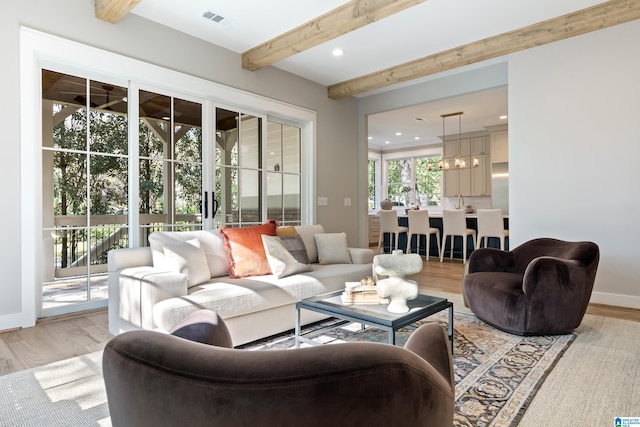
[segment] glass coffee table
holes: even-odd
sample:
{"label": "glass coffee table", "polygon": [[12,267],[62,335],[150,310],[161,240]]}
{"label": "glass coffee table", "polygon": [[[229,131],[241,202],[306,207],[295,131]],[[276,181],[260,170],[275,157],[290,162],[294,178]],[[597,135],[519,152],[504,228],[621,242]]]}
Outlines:
{"label": "glass coffee table", "polygon": [[[314,345],[319,344],[303,335],[301,331],[300,311],[303,309],[318,312],[341,320],[342,322],[326,327],[321,330],[334,328],[346,323],[353,322],[373,326],[389,332],[389,344],[395,345],[397,330],[446,309],[449,309],[448,333],[450,344],[453,352],[453,303],[444,298],[419,294],[417,298],[407,301],[409,312],[398,314],[389,312],[386,305],[344,304],[341,299],[342,290],[304,299],[296,304],[295,333],[295,344],[296,348],[303,342]],[[319,330],[311,332],[316,334]]]}

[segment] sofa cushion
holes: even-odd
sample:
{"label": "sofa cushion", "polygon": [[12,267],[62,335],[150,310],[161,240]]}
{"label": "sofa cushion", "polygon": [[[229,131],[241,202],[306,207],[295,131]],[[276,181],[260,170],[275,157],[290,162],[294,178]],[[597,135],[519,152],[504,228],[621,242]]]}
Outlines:
{"label": "sofa cushion", "polygon": [[302,239],[298,234],[290,236],[278,236],[282,244],[289,253],[299,262],[303,264],[309,264],[308,254],[307,253],[306,248]]}
{"label": "sofa cushion", "polygon": [[[283,321],[283,331],[293,328],[295,310],[293,305],[301,299],[345,288],[345,282],[361,280],[371,274],[371,264],[345,264],[321,265],[312,263],[313,271],[303,274],[293,275],[280,279],[273,275],[256,276],[234,279],[227,277],[212,278],[209,282],[188,289],[188,294],[179,298],[169,298],[155,304],[153,308],[153,317],[154,327],[164,330],[169,330],[190,313],[200,309],[207,309],[215,311],[224,319],[237,317],[256,312],[286,305],[291,305],[291,316]],[[234,346],[238,344],[234,336]],[[255,328],[260,329],[259,323]]]}
{"label": "sofa cushion", "polygon": [[315,234],[324,233],[324,229],[322,225],[315,225],[295,226],[295,229],[302,239],[306,248],[308,257],[310,263],[318,263],[318,254],[314,237]]}
{"label": "sofa cushion", "polygon": [[318,262],[321,264],[351,264],[352,262],[347,246],[347,238],[346,233],[342,232],[343,233],[325,233],[315,234],[314,237],[318,253]]}
{"label": "sofa cushion", "polygon": [[233,278],[271,274],[271,269],[267,260],[261,236],[264,235],[276,236],[276,226],[275,222],[269,222],[264,224],[256,226],[241,228],[234,228],[224,227],[220,230],[224,238],[225,243],[225,247],[229,257],[229,276]]}
{"label": "sofa cushion", "polygon": [[279,278],[282,278],[293,274],[311,271],[311,265],[307,263],[301,263],[287,250],[280,239],[281,238],[266,235],[262,235],[262,239],[266,255],[272,274]]}
{"label": "sofa cushion", "polygon": [[206,282],[210,279],[210,274],[206,258],[199,239],[194,238],[185,242],[174,242],[166,243],[164,247],[165,264],[160,267],[171,271],[183,274],[187,277],[187,286],[190,287]]}

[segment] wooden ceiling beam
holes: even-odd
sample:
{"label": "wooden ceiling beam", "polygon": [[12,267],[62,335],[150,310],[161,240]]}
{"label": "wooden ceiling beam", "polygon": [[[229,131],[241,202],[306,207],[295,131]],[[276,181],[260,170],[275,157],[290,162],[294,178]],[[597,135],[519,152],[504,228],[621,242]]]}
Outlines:
{"label": "wooden ceiling beam", "polygon": [[96,18],[115,24],[130,12],[141,0],[95,0],[95,14]]}
{"label": "wooden ceiling beam", "polygon": [[327,95],[332,99],[338,99],[363,93],[395,84],[423,77],[542,45],[635,20],[640,18],[640,0],[611,0],[592,7],[512,31],[454,48],[405,63],[329,86]]}
{"label": "wooden ceiling beam", "polygon": [[252,71],[264,67],[311,48],[396,13],[423,2],[427,0],[353,0],[290,31],[272,39],[247,51],[242,54],[242,67]]}

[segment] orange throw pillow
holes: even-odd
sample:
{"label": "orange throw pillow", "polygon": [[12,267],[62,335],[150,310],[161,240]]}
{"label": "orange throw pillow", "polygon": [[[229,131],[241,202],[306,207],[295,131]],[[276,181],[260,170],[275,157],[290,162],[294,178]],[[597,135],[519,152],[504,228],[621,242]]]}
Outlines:
{"label": "orange throw pillow", "polygon": [[230,260],[229,271],[229,276],[233,278],[238,278],[250,276],[257,276],[271,274],[271,270],[267,260],[262,239],[263,234],[271,236],[276,236],[276,226],[275,222],[270,222],[256,226],[241,228],[235,228],[223,227],[220,231],[223,236],[225,245]]}

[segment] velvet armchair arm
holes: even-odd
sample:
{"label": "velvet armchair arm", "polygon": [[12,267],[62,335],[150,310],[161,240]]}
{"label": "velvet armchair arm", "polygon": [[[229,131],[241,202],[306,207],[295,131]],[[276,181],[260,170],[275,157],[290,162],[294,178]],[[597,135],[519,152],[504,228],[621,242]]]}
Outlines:
{"label": "velvet armchair arm", "polygon": [[448,381],[453,391],[455,388],[455,380],[449,338],[444,328],[436,324],[426,324],[418,328],[409,338],[404,348],[410,350],[432,365],[440,374],[444,378]]}
{"label": "velvet armchair arm", "polygon": [[525,270],[522,288],[528,302],[527,309],[527,321],[529,325],[538,325],[548,332],[572,330],[579,325],[586,311],[592,291],[594,280],[589,277],[589,271],[580,261],[570,260],[547,256],[535,258]]}

